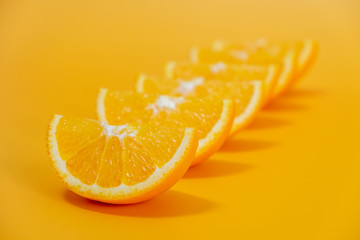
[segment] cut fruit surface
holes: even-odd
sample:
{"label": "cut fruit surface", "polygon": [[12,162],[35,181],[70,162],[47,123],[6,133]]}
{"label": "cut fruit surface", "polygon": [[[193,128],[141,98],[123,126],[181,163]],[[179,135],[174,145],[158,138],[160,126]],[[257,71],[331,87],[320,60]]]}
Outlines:
{"label": "cut fruit surface", "polygon": [[165,77],[172,79],[192,79],[202,77],[209,80],[214,79],[223,81],[246,80],[258,80],[264,82],[264,105],[273,93],[274,88],[277,82],[278,77],[280,72],[280,66],[273,64],[268,65],[242,64],[227,64],[223,62],[219,62],[212,64],[195,64],[188,62],[170,62],[166,65],[165,72]]}
{"label": "cut fruit surface", "polygon": [[274,64],[281,66],[276,86],[273,92],[273,97],[274,97],[282,93],[290,84],[294,76],[296,67],[296,53],[295,46],[291,45],[291,46],[284,44],[271,44],[265,39],[259,39],[252,41],[244,42],[237,44],[229,44],[223,41],[215,41],[211,48],[194,48],[191,52],[191,61],[194,63],[206,63],[213,64],[219,62],[223,62],[229,64],[241,64],[245,63],[250,64],[259,64],[263,65]]}
{"label": "cut fruit surface", "polygon": [[207,159],[219,149],[229,135],[234,119],[234,115],[235,109],[233,100],[223,100],[222,98],[207,96],[200,98],[138,93],[127,93],[105,89],[101,89],[98,96],[97,107],[99,119],[104,122],[111,125],[120,125],[133,122],[140,124],[148,123],[153,125],[177,128],[193,127],[197,133],[199,141],[197,152],[192,165],[196,165]]}
{"label": "cut fruit surface", "polygon": [[307,39],[296,43],[297,54],[296,63],[296,71],[294,80],[297,81],[303,77],[309,70],[314,63],[319,50],[319,45],[316,41],[309,39]]}
{"label": "cut fruit surface", "polygon": [[[275,88],[275,96],[280,94],[290,87],[295,82],[301,78],[310,68],[314,62],[317,55],[319,46],[317,42],[309,39],[293,42],[271,43],[263,38],[252,41],[245,42],[238,44],[230,44],[220,40],[214,42],[211,49],[218,54],[223,55],[227,55],[231,62],[240,60],[240,62],[261,63],[265,63],[282,62],[282,70],[276,87]],[[192,55],[196,61],[196,51]]]}
{"label": "cut fruit surface", "polygon": [[234,134],[251,122],[254,117],[259,110],[262,104],[264,93],[264,85],[262,81],[240,81],[236,80],[232,81],[207,80],[202,77],[184,80],[182,79],[165,79],[150,77],[142,74],[138,79],[136,85],[136,91],[144,93],[152,93],[167,94],[177,96],[184,96],[202,98],[210,95],[228,99],[229,98],[233,99],[235,103],[235,116],[230,135]]}
{"label": "cut fruit surface", "polygon": [[178,129],[150,125],[126,124],[118,126],[111,126],[94,120],[65,117],[56,114],[49,124],[48,141],[48,148],[52,164],[57,174],[70,190],[87,198],[109,203],[122,204],[141,202],[156,196],[165,191],[173,185],[184,175],[194,158],[198,143],[195,131],[191,128]]}

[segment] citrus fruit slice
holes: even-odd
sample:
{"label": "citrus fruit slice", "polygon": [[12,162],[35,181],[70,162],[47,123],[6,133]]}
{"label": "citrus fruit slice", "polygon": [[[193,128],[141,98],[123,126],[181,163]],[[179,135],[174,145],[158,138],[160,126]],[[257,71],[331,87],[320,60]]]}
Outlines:
{"label": "citrus fruit slice", "polygon": [[[277,61],[282,58],[283,60],[283,73],[280,77],[276,88],[275,89],[275,96],[283,92],[304,75],[314,63],[319,47],[316,41],[309,39],[293,42],[270,43],[265,39],[258,39],[254,41],[244,42],[240,44],[230,44],[223,41],[215,41],[212,46],[212,50],[219,52],[228,52],[231,56],[236,56],[241,59],[245,59],[244,56],[251,56],[245,61],[250,62],[256,62]],[[289,75],[289,79],[285,77]]]}
{"label": "citrus fruit slice", "polygon": [[208,63],[213,64],[218,62],[222,62],[230,64],[241,64],[245,63],[252,64],[277,64],[281,66],[280,73],[278,77],[277,83],[273,92],[273,97],[274,97],[282,93],[290,84],[294,76],[296,65],[296,53],[294,45],[290,47],[284,44],[269,44],[266,39],[258,39],[254,41],[245,42],[238,44],[228,44],[222,41],[216,41],[211,48],[193,48],[191,52],[191,61],[194,63]]}
{"label": "citrus fruit slice", "polygon": [[194,159],[192,165],[196,165],[207,159],[217,151],[228,137],[234,120],[234,104],[233,100],[224,100],[221,98],[207,96],[203,98],[179,97],[163,95],[139,93],[133,92],[122,92],[105,89],[101,89],[98,96],[97,107],[99,119],[104,122],[111,125],[121,125],[128,122],[135,122],[139,124],[149,123],[155,125],[178,128],[194,127],[199,140],[198,148]]}
{"label": "citrus fruit slice", "polygon": [[93,120],[65,117],[56,114],[50,122],[48,136],[48,148],[52,164],[57,174],[70,190],[87,198],[103,202],[119,204],[135,203],[147,200],[165,191],[178,181],[185,173],[193,160],[198,143],[195,130],[191,128],[182,129],[166,128],[161,126],[126,124],[118,126],[112,126]]}
{"label": "citrus fruit slice", "polygon": [[309,71],[310,67],[314,64],[316,57],[318,53],[319,47],[318,43],[316,41],[309,39],[308,39],[301,41],[297,42],[296,46],[297,48],[297,52],[296,71],[294,80],[296,81],[300,79]]}
{"label": "citrus fruit slice", "polygon": [[264,82],[264,105],[269,100],[277,81],[279,73],[279,66],[275,64],[266,65],[232,64],[227,64],[223,62],[219,62],[212,64],[193,64],[189,62],[169,62],[166,66],[165,70],[165,74],[167,78],[182,79],[191,79],[199,77],[203,77],[207,79],[213,79],[225,81],[242,80],[260,80]]}
{"label": "citrus fruit slice", "polygon": [[215,96],[226,99],[230,98],[234,100],[235,104],[235,116],[230,135],[233,135],[250,123],[262,105],[264,90],[264,85],[262,81],[240,81],[236,80],[232,81],[208,80],[202,77],[184,80],[182,79],[174,79],[150,77],[145,75],[141,75],[136,82],[136,88],[137,92],[167,94],[177,96],[186,96],[200,98],[208,96]]}

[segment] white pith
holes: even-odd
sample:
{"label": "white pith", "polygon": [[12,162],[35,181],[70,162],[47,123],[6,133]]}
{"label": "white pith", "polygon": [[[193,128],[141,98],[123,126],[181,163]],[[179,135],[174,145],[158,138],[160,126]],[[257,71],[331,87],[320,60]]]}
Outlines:
{"label": "white pith", "polygon": [[218,63],[212,64],[209,66],[210,68],[211,73],[214,74],[219,74],[217,73],[225,71],[227,67],[225,63],[221,62],[216,62]]}
{"label": "white pith", "polygon": [[212,50],[216,52],[219,52],[223,50],[225,46],[224,46],[225,44],[223,40],[215,40],[212,45]]}
{"label": "white pith", "polygon": [[126,136],[135,137],[137,132],[132,131],[128,129],[126,125],[112,126],[114,125],[104,125],[104,134],[108,136],[114,136],[118,137],[120,141],[126,137]]}
{"label": "white pith", "polygon": [[179,84],[179,87],[175,91],[183,95],[186,95],[192,92],[198,86],[203,84],[204,80],[204,78],[202,77],[197,77],[195,78],[194,78],[190,81],[185,81],[180,79],[178,80]]}
{"label": "white pith", "polygon": [[244,62],[248,60],[249,56],[247,52],[246,51],[238,50],[232,50],[228,53],[231,53],[229,54],[239,60],[244,61]]}
{"label": "white pith", "polygon": [[149,104],[146,108],[152,110],[154,115],[158,114],[161,110],[175,110],[177,105],[182,103],[184,100],[184,98],[182,97],[172,97],[165,95],[160,95],[153,104]]}

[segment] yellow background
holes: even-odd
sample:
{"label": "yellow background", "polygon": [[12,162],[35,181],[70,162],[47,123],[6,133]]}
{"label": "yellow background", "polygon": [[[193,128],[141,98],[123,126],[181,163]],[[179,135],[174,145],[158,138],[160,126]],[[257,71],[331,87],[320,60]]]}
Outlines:
{"label": "yellow background", "polygon": [[[42,1],[2,0],[0,4],[0,101],[1,105],[0,172],[0,239],[25,239],[42,238],[55,239],[92,238],[103,239],[111,236],[115,239],[132,238],[208,239],[212,238],[257,239],[292,239],[332,239],[351,240],[360,239],[360,128],[360,60],[360,2],[356,0],[286,0],[266,1],[256,0],[232,1],[218,0],[144,1],[136,0],[128,1],[110,0],[106,1],[70,0]],[[260,113],[253,124],[224,145],[222,149],[203,165],[189,170],[185,177],[166,193],[148,202],[127,206],[111,206],[85,200],[68,191],[56,177],[50,166],[46,150],[47,125],[51,115],[55,113],[72,116],[95,117],[95,98],[99,87],[130,89],[138,73],[161,74],[166,60],[182,60],[187,58],[189,48],[194,45],[206,45],[218,38],[234,41],[259,37],[288,40],[312,38],[320,42],[320,54],[314,68],[297,88],[274,102]]]}

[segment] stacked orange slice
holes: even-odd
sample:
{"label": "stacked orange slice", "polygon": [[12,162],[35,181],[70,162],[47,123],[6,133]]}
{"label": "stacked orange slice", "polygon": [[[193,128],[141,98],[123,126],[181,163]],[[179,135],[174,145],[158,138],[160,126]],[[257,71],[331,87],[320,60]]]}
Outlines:
{"label": "stacked orange slice", "polygon": [[266,65],[244,64],[227,64],[222,62],[218,62],[213,64],[195,64],[188,62],[170,62],[166,65],[165,72],[165,76],[169,79],[192,79],[202,77],[209,80],[220,80],[225,82],[251,80],[258,80],[264,83],[264,97],[263,101],[265,105],[269,100],[271,96],[276,85],[279,74],[280,67],[275,64]]}
{"label": "stacked orange slice", "polygon": [[317,55],[318,54],[319,46],[317,42],[313,40],[309,39],[305,39],[307,40],[299,41],[296,44],[297,59],[296,60],[296,70],[294,79],[295,81],[301,79],[309,70],[314,63]]}
{"label": "stacked orange slice", "polygon": [[290,43],[270,43],[265,38],[239,43],[228,43],[216,40],[210,48],[194,48],[191,52],[190,62],[171,62],[166,65],[165,77],[150,77],[143,74],[137,79],[134,92],[129,92],[101,89],[97,99],[97,109],[99,121],[55,115],[50,122],[47,142],[51,162],[58,176],[71,191],[87,198],[107,203],[122,204],[135,203],[151,199],[173,186],[185,173],[189,167],[199,164],[212,156],[228,138],[249,124],[263,105],[284,92],[307,72],[313,63],[318,51],[318,45],[315,41],[307,40]]}
{"label": "stacked orange slice", "polygon": [[261,38],[253,41],[248,41],[237,44],[231,44],[221,41],[215,41],[212,46],[212,48],[194,48],[191,53],[191,61],[194,63],[205,63],[212,64],[220,62],[228,64],[260,64],[265,65],[276,64],[280,66],[280,73],[277,80],[277,83],[273,92],[273,98],[279,95],[289,88],[293,82],[306,72],[315,58],[318,48],[316,42],[309,40],[298,42],[292,44],[284,43],[270,43],[265,39]]}
{"label": "stacked orange slice", "polygon": [[149,199],[165,191],[179,180],[184,174],[192,162],[197,148],[197,140],[195,130],[191,128],[182,129],[148,125],[127,124],[115,126],[107,125],[93,120],[73,118],[55,115],[50,123],[48,137],[48,147],[52,163],[57,174],[68,188],[74,192],[87,198],[109,203],[135,203]]}
{"label": "stacked orange slice", "polygon": [[142,75],[138,78],[136,85],[137,92],[146,93],[150,93],[167,94],[175,96],[185,96],[199,98],[203,98],[209,96],[214,96],[227,99],[233,99],[235,103],[235,116],[231,130],[231,135],[233,135],[250,123],[262,105],[264,93],[264,85],[262,81],[239,81],[235,80],[226,82],[218,80],[207,80],[203,77],[199,77],[191,79],[177,79],[159,78]]}
{"label": "stacked orange slice", "polygon": [[234,105],[233,101],[209,96],[202,98],[187,97],[137,93],[127,93],[105,89],[102,88],[98,96],[97,109],[99,119],[107,124],[114,125],[121,125],[134,122],[141,124],[149,124],[181,129],[188,127],[193,127],[198,135],[199,141],[197,152],[195,158],[191,165],[196,165],[204,161],[216,152],[221,146],[230,134],[234,118]]}

